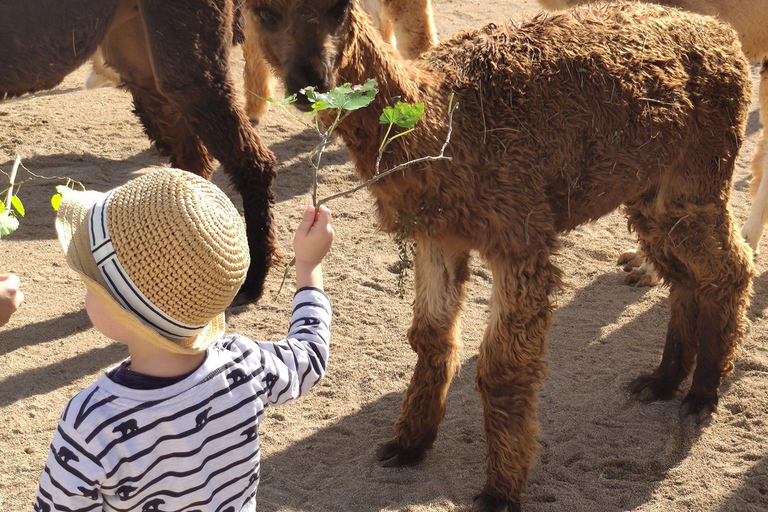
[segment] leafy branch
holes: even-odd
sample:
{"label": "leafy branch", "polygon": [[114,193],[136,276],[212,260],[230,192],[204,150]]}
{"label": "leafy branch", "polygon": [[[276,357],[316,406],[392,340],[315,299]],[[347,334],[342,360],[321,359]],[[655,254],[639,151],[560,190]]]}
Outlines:
{"label": "leafy branch", "polygon": [[[22,201],[18,195],[23,185],[36,179],[65,181],[65,185],[56,186],[57,193],[51,199],[51,204],[54,210],[58,209],[62,194],[76,186],[86,190],[82,183],[67,177],[54,176],[50,177],[36,174],[25,167],[21,162],[21,158],[18,154],[14,161],[10,174],[0,170],[0,174],[6,175],[8,182],[8,187],[0,192],[0,195],[6,194],[6,202],[0,200],[0,238],[10,235],[18,229],[19,221],[16,215],[25,217],[26,211]],[[17,181],[19,168],[25,171],[30,177],[22,181]]]}
{"label": "leafy branch", "polygon": [[[315,115],[313,124],[304,123],[286,107],[297,100],[297,95],[293,95],[278,101],[260,96],[248,91],[263,100],[280,107],[287,115],[307,127],[315,130],[322,140],[310,154],[310,160],[313,170],[313,181],[312,200],[315,208],[330,201],[353,194],[388,176],[409,166],[429,161],[450,160],[444,153],[450,141],[453,127],[453,116],[458,104],[454,102],[453,94],[449,97],[448,114],[448,131],[443,145],[438,155],[421,157],[400,164],[381,173],[380,169],[381,161],[387,147],[395,140],[413,132],[424,111],[424,103],[410,104],[398,101],[392,106],[385,107],[379,119],[380,124],[387,126],[386,132],[379,146],[373,177],[354,187],[322,198],[318,198],[318,179],[324,153],[336,129],[352,112],[368,106],[374,99],[378,91],[376,81],[370,78],[362,85],[344,84],[325,93],[317,92],[311,87],[300,90],[311,102],[311,110],[305,114]],[[321,127],[317,114],[323,111],[330,111],[335,113],[334,119],[324,131]],[[403,243],[398,243],[401,261],[400,269],[407,268],[408,251]],[[290,269],[295,263],[295,257],[287,264],[277,296],[281,292]],[[395,127],[404,130],[393,134]],[[402,239],[405,235],[396,237],[396,241]]]}

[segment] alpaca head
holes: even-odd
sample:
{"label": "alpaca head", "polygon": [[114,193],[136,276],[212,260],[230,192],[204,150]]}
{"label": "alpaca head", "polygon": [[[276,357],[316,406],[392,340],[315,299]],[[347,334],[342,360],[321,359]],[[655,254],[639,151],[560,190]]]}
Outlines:
{"label": "alpaca head", "polygon": [[[326,92],[335,86],[333,70],[342,54],[347,25],[354,0],[246,0],[246,12],[256,28],[262,53],[284,83],[289,94],[295,94],[305,87],[312,87],[321,92]],[[296,107],[309,109],[309,103],[305,95],[299,94]]]}

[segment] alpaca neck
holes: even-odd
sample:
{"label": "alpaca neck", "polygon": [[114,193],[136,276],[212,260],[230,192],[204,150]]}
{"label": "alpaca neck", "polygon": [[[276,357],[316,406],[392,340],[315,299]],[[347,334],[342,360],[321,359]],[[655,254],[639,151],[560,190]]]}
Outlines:
{"label": "alpaca neck", "polygon": [[375,172],[375,163],[380,143],[386,131],[379,121],[383,109],[393,104],[396,98],[403,102],[412,103],[423,101],[420,84],[420,76],[428,72],[414,68],[414,63],[401,57],[393,47],[384,41],[379,32],[373,27],[365,14],[355,5],[350,13],[348,43],[336,69],[337,83],[363,84],[368,79],[376,79],[378,91],[374,100],[369,106],[354,112],[337,129],[337,133],[342,137],[356,164],[357,171],[364,180],[373,176]]}

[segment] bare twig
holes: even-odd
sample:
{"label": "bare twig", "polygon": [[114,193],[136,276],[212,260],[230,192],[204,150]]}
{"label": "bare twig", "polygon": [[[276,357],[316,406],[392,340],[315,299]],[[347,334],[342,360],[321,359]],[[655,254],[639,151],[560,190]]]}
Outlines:
{"label": "bare twig", "polygon": [[6,203],[10,209],[13,194],[14,185],[18,169],[21,163],[21,157],[17,154],[10,174],[9,183],[9,187],[8,189]]}

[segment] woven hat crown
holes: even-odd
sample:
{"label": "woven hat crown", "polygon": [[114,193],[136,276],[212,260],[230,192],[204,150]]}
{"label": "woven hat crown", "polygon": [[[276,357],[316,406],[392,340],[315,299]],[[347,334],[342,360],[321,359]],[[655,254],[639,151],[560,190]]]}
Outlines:
{"label": "woven hat crown", "polygon": [[244,281],[250,261],[244,225],[237,210],[225,194],[216,186],[203,178],[181,170],[165,169],[139,177],[114,190],[106,205],[105,215],[108,229],[117,258],[130,279],[151,302],[172,318],[190,325],[204,324],[226,309]]}

